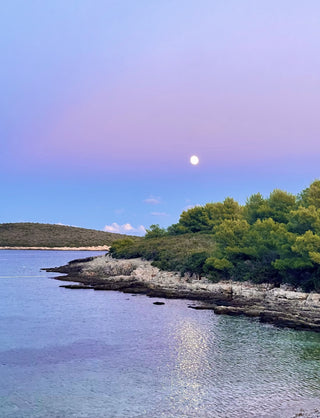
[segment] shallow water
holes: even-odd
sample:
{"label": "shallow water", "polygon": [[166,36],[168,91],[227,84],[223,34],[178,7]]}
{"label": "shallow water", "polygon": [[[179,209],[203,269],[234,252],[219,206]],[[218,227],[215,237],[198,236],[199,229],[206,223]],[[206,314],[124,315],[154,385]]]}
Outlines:
{"label": "shallow water", "polygon": [[153,305],[154,300],[141,295],[134,296],[117,292],[97,292],[90,290],[72,290],[58,287],[63,283],[50,279],[54,274],[39,271],[41,267],[51,267],[64,264],[69,260],[99,253],[47,251],[0,251],[0,417],[269,417],[294,417],[303,410],[305,416],[320,417],[320,334],[283,329],[261,324],[257,321],[240,317],[217,316],[213,312],[188,309],[189,302],[184,300],[163,300],[166,305]]}

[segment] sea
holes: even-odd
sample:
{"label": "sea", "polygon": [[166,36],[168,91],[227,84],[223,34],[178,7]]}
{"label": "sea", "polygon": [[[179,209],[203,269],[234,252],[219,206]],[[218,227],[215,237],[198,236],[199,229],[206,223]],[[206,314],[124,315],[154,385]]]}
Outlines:
{"label": "sea", "polygon": [[[62,288],[63,282],[53,279],[56,274],[43,272],[41,268],[62,265],[73,259],[102,254],[98,252],[68,251],[30,251],[1,250],[0,258],[0,417],[60,417],[214,417],[219,418],[282,417],[320,417],[320,333],[277,328],[249,318],[218,315],[211,311],[189,309],[189,305],[194,303],[187,300],[168,300],[117,292]],[[165,302],[156,306],[154,302]]]}

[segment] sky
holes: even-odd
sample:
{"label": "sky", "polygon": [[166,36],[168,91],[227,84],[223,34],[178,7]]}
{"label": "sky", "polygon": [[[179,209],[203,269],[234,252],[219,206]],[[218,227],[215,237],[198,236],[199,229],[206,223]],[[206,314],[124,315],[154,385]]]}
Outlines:
{"label": "sky", "polygon": [[[56,223],[140,235],[153,223],[165,227],[177,222],[182,211],[194,206],[224,200],[228,195],[243,204],[250,195],[259,192],[266,196],[276,187],[297,194],[319,176],[320,140],[320,2],[316,0],[155,0],[8,0],[0,2],[0,108],[0,176],[1,198],[0,222],[29,222]],[[193,167],[188,160],[193,153],[199,157],[200,163]]]}

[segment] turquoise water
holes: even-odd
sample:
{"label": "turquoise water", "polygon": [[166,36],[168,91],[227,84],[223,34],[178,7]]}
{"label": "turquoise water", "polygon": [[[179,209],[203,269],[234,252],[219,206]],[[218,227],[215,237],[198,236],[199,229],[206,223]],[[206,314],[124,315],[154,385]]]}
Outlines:
{"label": "turquoise water", "polygon": [[165,305],[153,306],[154,299],[115,292],[97,292],[90,290],[72,290],[59,287],[62,283],[51,279],[52,273],[41,272],[40,268],[61,265],[72,259],[89,256],[89,252],[12,251],[0,251],[0,417],[249,417],[294,417],[303,410],[305,416],[320,417],[320,334],[283,329],[261,324],[254,320],[238,317],[217,316],[211,311],[199,311],[188,309],[188,300],[163,300]]}

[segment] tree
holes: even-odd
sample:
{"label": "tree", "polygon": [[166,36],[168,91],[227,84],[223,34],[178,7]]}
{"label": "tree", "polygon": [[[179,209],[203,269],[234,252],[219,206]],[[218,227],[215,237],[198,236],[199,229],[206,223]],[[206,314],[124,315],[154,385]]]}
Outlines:
{"label": "tree", "polygon": [[113,243],[109,251],[110,254],[115,258],[131,258],[132,256],[131,251],[130,251],[133,246],[134,242],[134,239],[130,238],[123,238],[125,239],[121,239],[114,242]]}
{"label": "tree", "polygon": [[246,220],[242,219],[225,219],[218,225],[214,229],[214,238],[216,242],[224,247],[230,247],[239,246],[243,240],[244,236],[248,233],[250,226]]}
{"label": "tree", "polygon": [[225,220],[237,220],[243,218],[242,207],[232,198],[228,197],[222,202],[213,203],[209,203],[205,205],[205,210],[207,211],[210,222],[211,227],[214,228]]}
{"label": "tree", "polygon": [[183,211],[181,215],[179,220],[179,224],[188,232],[195,232],[206,231],[210,230],[210,221],[206,207],[201,206],[197,206],[186,211]]}
{"label": "tree", "polygon": [[167,233],[166,229],[162,228],[160,228],[159,224],[153,224],[148,228],[150,229],[146,229],[146,233],[145,238],[155,238],[163,236],[165,236]]}
{"label": "tree", "polygon": [[223,202],[209,203],[203,206],[197,206],[181,213],[178,225],[173,225],[173,229],[169,228],[169,233],[173,235],[178,233],[196,232],[212,232],[213,228],[220,224],[222,221],[227,219],[231,220],[242,219],[242,207],[232,198],[228,197]]}
{"label": "tree", "polygon": [[225,258],[212,257],[208,257],[205,262],[204,266],[203,267],[204,273],[213,281],[218,281],[221,279],[228,279],[230,276],[230,272],[233,270],[234,266],[230,261]]}
{"label": "tree", "polygon": [[258,194],[254,194],[248,198],[244,207],[244,217],[247,221],[250,224],[254,224],[257,220],[265,217],[261,215],[263,214],[265,205],[266,205],[265,200],[260,193],[256,193]]}
{"label": "tree", "polygon": [[275,189],[270,195],[268,200],[268,204],[270,208],[270,216],[274,221],[282,223],[287,223],[288,221],[290,211],[295,209],[296,205],[296,198],[294,195],[287,192],[279,189]]}
{"label": "tree", "polygon": [[298,197],[298,200],[301,205],[307,207],[311,205],[315,206],[318,209],[320,209],[320,180],[315,180],[310,186],[302,191]]}
{"label": "tree", "polygon": [[188,232],[187,227],[184,227],[186,226],[180,224],[179,222],[168,227],[167,230],[168,235],[177,235],[184,234]]}
{"label": "tree", "polygon": [[188,272],[192,274],[196,274],[200,280],[203,273],[203,268],[207,258],[208,258],[208,253],[204,252],[198,252],[190,255],[187,259],[182,270],[182,273]]}
{"label": "tree", "polygon": [[[275,269],[272,263],[283,255],[286,255],[291,246],[294,241],[294,234],[290,234],[287,230],[285,225],[274,221],[272,218],[261,220],[259,219],[251,226],[243,224],[243,228],[241,229],[237,240],[233,240],[234,244],[225,246],[221,245],[224,241],[220,241],[220,252],[219,257],[221,262],[225,259],[231,263],[233,267],[229,265],[228,270],[230,277],[236,280],[250,280],[257,283],[264,282],[271,282],[277,284],[281,282],[279,271]],[[218,268],[217,260],[214,260],[214,266]],[[228,244],[233,242],[231,239]],[[224,266],[225,262],[220,265]]]}
{"label": "tree", "polygon": [[292,250],[301,256],[307,259],[311,259],[310,255],[311,253],[315,254],[319,252],[320,250],[320,236],[315,234],[311,231],[307,231],[306,233],[301,236],[298,236],[293,246],[292,245]]}
{"label": "tree", "polygon": [[268,199],[264,199],[260,193],[254,194],[248,199],[244,208],[244,214],[245,218],[250,224],[254,224],[258,219],[262,220],[270,218],[277,222],[283,223],[287,223],[290,211],[296,208],[296,197],[293,195],[285,191],[279,189],[275,189],[270,195]]}
{"label": "tree", "polygon": [[292,252],[289,256],[280,258],[273,263],[273,265],[281,274],[284,280],[298,286],[302,287],[305,291],[318,290],[320,289],[320,237],[311,231],[308,231],[304,234],[296,237],[295,241],[291,247]]}
{"label": "tree", "polygon": [[309,230],[315,233],[320,233],[320,209],[317,209],[313,204],[307,207],[301,206],[297,209],[290,212],[288,219],[289,219],[288,226],[288,230],[299,234],[303,234]]}

